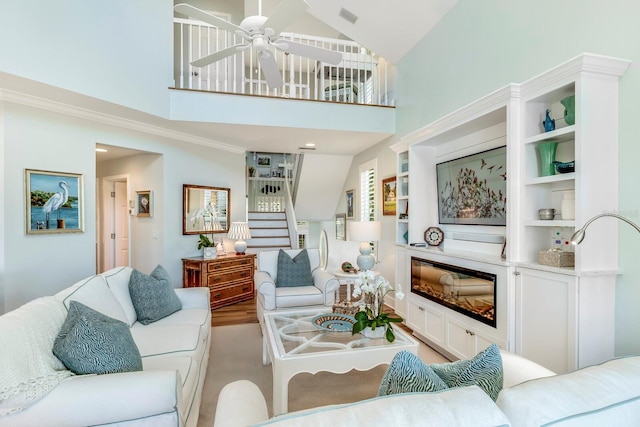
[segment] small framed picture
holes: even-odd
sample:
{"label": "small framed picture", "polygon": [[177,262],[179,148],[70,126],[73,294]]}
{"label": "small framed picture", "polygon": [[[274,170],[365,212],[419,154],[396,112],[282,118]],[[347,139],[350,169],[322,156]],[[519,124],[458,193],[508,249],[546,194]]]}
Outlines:
{"label": "small framed picture", "polygon": [[354,196],[354,190],[352,189],[346,191],[346,218],[349,219],[353,219],[354,217],[354,207],[355,203]]}
{"label": "small framed picture", "polygon": [[25,169],[26,234],[67,233],[84,232],[83,213],[83,175],[79,174]]}
{"label": "small framed picture", "polygon": [[136,191],[136,209],[138,217],[152,217],[153,208],[153,204],[152,191],[148,190],[143,191]]}
{"label": "small framed picture", "polygon": [[265,167],[270,168],[271,166],[271,156],[269,155],[258,155],[257,158],[257,166],[260,167]]}
{"label": "small framed picture", "polygon": [[396,215],[396,177],[394,176],[382,180],[383,198],[383,215]]}

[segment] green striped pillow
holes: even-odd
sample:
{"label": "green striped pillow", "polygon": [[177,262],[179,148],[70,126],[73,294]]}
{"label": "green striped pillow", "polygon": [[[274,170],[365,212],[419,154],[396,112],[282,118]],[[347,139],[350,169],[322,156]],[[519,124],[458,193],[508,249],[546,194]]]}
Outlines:
{"label": "green striped pillow", "polygon": [[433,392],[461,386],[477,385],[495,401],[503,386],[503,375],[502,362],[498,345],[493,344],[470,360],[461,360],[444,364],[426,364],[417,356],[407,351],[401,351],[394,357],[382,380],[378,392],[378,396],[401,393],[416,392]]}
{"label": "green striped pillow", "polygon": [[499,347],[495,344],[491,344],[488,348],[481,352],[471,359],[467,360],[461,360],[445,364],[434,364],[430,365],[436,374],[446,383],[448,387],[455,387],[473,385],[477,385],[481,388],[495,401],[503,386],[503,370]]}

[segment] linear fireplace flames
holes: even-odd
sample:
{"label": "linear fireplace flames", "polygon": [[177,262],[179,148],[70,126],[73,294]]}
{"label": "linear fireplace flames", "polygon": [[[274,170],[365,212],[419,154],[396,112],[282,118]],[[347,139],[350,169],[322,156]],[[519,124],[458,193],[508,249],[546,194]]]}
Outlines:
{"label": "linear fireplace flames", "polygon": [[494,274],[426,260],[411,256],[411,292],[435,302],[491,326],[496,328],[496,275]]}

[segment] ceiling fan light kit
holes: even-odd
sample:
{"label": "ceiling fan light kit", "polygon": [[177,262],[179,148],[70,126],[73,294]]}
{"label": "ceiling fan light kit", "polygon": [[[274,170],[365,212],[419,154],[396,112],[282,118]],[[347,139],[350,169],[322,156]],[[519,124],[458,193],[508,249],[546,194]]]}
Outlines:
{"label": "ceiling fan light kit", "polygon": [[268,87],[275,88],[281,87],[284,82],[273,53],[269,50],[270,46],[280,50],[287,54],[294,54],[323,62],[332,65],[338,65],[342,60],[342,53],[323,48],[282,39],[280,33],[292,22],[306,12],[308,5],[302,0],[282,0],[278,5],[270,17],[261,16],[261,3],[259,9],[259,15],[246,17],[238,26],[188,4],[182,3],[175,6],[174,10],[179,13],[236,34],[246,41],[246,44],[240,44],[232,46],[193,61],[191,65],[195,67],[204,67],[250,48],[255,48]]}

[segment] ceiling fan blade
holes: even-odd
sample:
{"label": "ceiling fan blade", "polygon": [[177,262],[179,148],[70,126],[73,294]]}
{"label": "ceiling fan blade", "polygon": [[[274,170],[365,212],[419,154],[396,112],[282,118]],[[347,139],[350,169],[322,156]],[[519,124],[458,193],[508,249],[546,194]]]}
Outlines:
{"label": "ceiling fan blade", "polygon": [[290,41],[288,40],[280,40],[273,45],[284,51],[289,53],[314,59],[333,65],[337,65],[342,61],[343,57],[341,52],[332,51],[327,49]]}
{"label": "ceiling fan blade", "polygon": [[286,27],[300,16],[305,13],[308,7],[304,0],[282,0],[278,5],[264,24],[262,28],[270,28],[274,30],[274,34],[277,35],[281,33]]}
{"label": "ceiling fan blade", "polygon": [[234,54],[245,48],[246,45],[235,45],[206,56],[195,61],[191,62],[191,65],[198,67],[203,67],[215,62],[221,60]]}
{"label": "ceiling fan blade", "polygon": [[190,5],[185,3],[180,3],[173,7],[175,11],[194,19],[202,21],[219,28],[232,32],[240,31],[245,32],[245,30],[238,26],[227,21],[225,21],[215,16]]}
{"label": "ceiling fan blade", "polygon": [[266,50],[258,55],[258,59],[260,63],[263,74],[267,83],[270,88],[280,88],[283,84],[283,79],[281,74],[278,68],[273,54],[270,51]]}

